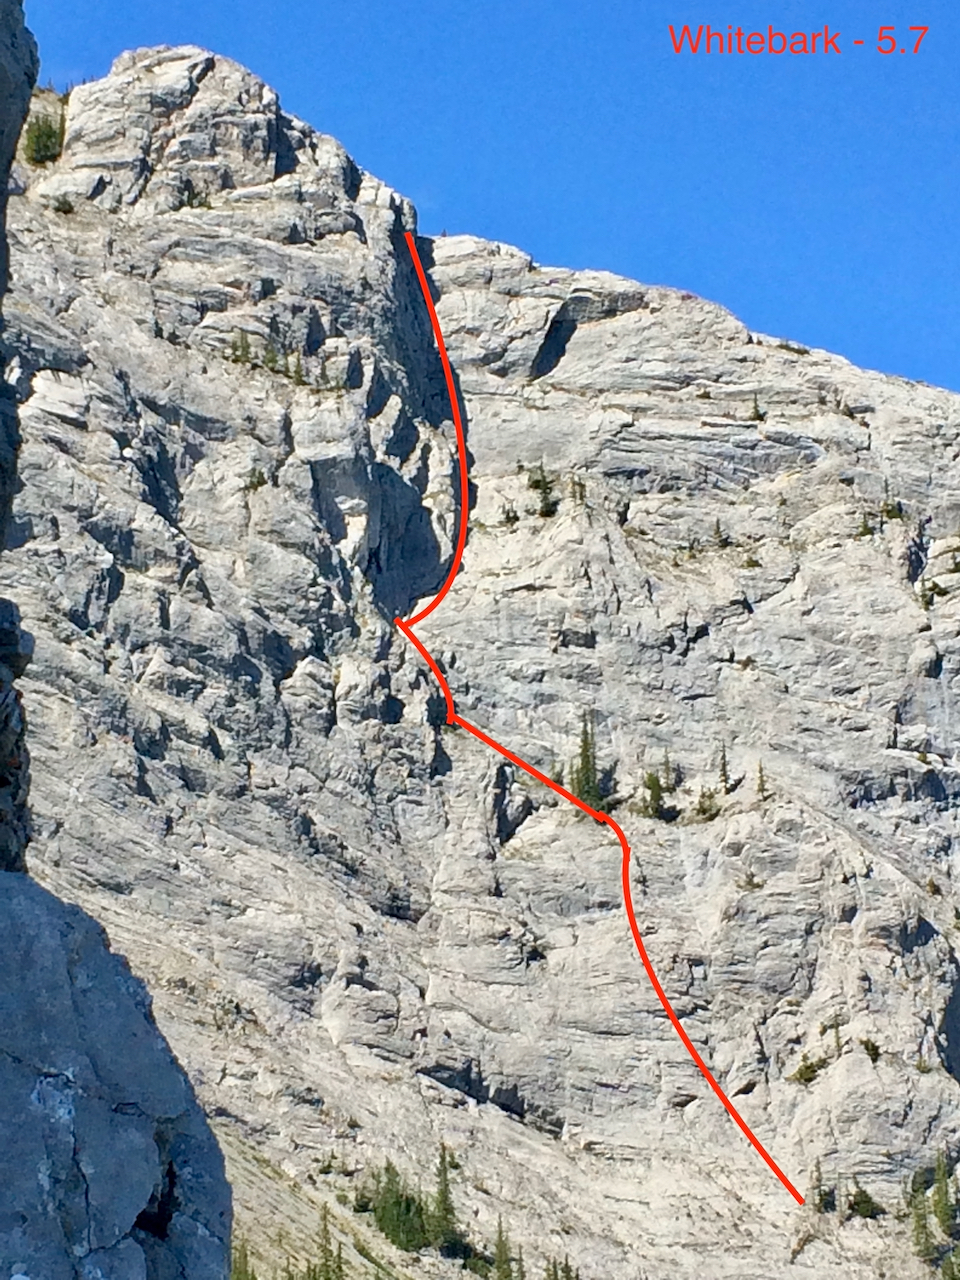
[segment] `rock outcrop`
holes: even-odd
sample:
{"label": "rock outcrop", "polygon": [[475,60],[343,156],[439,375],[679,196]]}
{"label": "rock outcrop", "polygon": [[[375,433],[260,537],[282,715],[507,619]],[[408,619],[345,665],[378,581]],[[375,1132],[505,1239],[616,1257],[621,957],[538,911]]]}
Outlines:
{"label": "rock outcrop", "polygon": [[[24,853],[28,839],[27,797],[29,771],[22,706],[13,681],[22,674],[30,654],[30,641],[20,630],[18,609],[9,601],[0,599],[0,871],[16,871],[24,869]],[[0,301],[6,291],[8,279],[8,254],[4,230],[9,174],[18,138],[36,78],[38,61],[35,43],[24,25],[21,4],[5,0],[0,5],[0,222]],[[0,530],[6,530],[16,479],[17,452],[20,442],[13,389],[0,376]],[[0,344],[4,340],[0,321]]]}
{"label": "rock outcrop", "polygon": [[4,873],[0,875],[0,963],[0,1127],[4,1135],[2,1205],[0,1209],[0,1266],[6,1275],[46,1280],[163,1280],[167,1277],[207,1279],[225,1276],[231,1202],[222,1171],[222,1158],[187,1080],[154,1024],[145,987],[109,949],[101,929],[79,908],[62,903],[26,876]]}
{"label": "rock outcrop", "polygon": [[[23,874],[29,829],[27,814],[27,760],[20,697],[12,682],[25,671],[33,643],[20,629],[17,608],[7,600],[0,601],[0,1135],[0,1274],[19,1280],[215,1280],[228,1272],[231,1203],[221,1155],[186,1076],[156,1028],[146,990],[121,958],[111,953],[102,929],[78,907],[65,904]],[[18,3],[0,0],[0,197],[5,205],[11,161],[37,71],[37,55]],[[0,385],[0,525],[6,525],[16,480],[17,412],[11,386]],[[0,298],[6,283],[6,248],[0,203]],[[40,310],[57,305],[56,285],[40,293]],[[69,770],[70,747],[61,743],[62,764]],[[18,357],[12,356],[11,374],[21,377]]]}
{"label": "rock outcrop", "polygon": [[[445,604],[420,628],[465,714],[548,773],[570,775],[584,725],[594,724],[599,785],[634,847],[634,897],[653,962],[686,1027],[751,1126],[796,1183],[842,1212],[799,1210],[729,1121],[675,1036],[643,974],[621,909],[619,850],[608,834],[444,722],[443,702],[425,666],[390,623],[443,581],[456,529],[455,449],[439,366],[402,236],[416,225],[411,205],[358,168],[336,142],[290,116],[255,75],[199,48],[125,53],[107,78],[70,94],[63,157],[39,174],[24,167],[11,209],[15,282],[8,309],[23,427],[23,484],[0,577],[37,639],[24,687],[32,726],[36,875],[100,919],[153,991],[159,1021],[210,1113],[330,1207],[349,1247],[351,1174],[391,1156],[406,1173],[429,1175],[441,1138],[456,1156],[455,1201],[477,1244],[491,1241],[499,1214],[533,1270],[568,1253],[587,1280],[676,1277],[922,1277],[900,1212],[904,1179],[924,1185],[939,1150],[960,1151],[960,966],[955,952],[960,575],[960,398],[749,331],[718,305],[601,273],[542,268],[518,250],[464,236],[419,241],[465,404],[471,457],[470,532],[463,567]],[[846,1214],[858,1185],[887,1212],[875,1219]]]}

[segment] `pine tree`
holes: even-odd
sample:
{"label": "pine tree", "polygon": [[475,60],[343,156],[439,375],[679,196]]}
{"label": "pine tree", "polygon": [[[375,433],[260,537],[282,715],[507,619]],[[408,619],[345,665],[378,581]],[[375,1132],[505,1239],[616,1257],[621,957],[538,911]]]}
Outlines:
{"label": "pine tree", "polygon": [[494,1251],[493,1280],[513,1280],[513,1269],[511,1263],[509,1241],[507,1236],[503,1229],[502,1218],[498,1216],[497,1234]]}
{"label": "pine tree", "polygon": [[399,1248],[409,1251],[417,1250],[430,1242],[424,1220],[423,1204],[402,1180],[396,1167],[388,1160],[376,1185],[373,1200],[374,1219],[379,1230]]}
{"label": "pine tree", "polygon": [[338,1242],[336,1258],[334,1263],[333,1280],[345,1280],[345,1275],[343,1259],[342,1242]]}
{"label": "pine tree", "polygon": [[445,1144],[441,1143],[437,1175],[437,1189],[430,1217],[430,1229],[431,1241],[441,1252],[450,1250],[458,1244],[460,1239],[450,1187],[449,1176],[449,1159]]}
{"label": "pine tree", "polygon": [[257,1280],[255,1271],[249,1260],[248,1248],[245,1241],[241,1240],[233,1251],[231,1274],[231,1280]]}
{"label": "pine tree", "polygon": [[951,1237],[955,1225],[956,1207],[951,1198],[946,1155],[944,1151],[938,1151],[936,1159],[934,1184],[932,1200],[934,1215],[939,1226],[946,1236]]}
{"label": "pine tree", "polygon": [[820,1214],[837,1211],[837,1186],[825,1186],[823,1182],[820,1159],[816,1158],[810,1196],[809,1197],[815,1211]]}
{"label": "pine tree", "polygon": [[333,1273],[333,1254],[329,1223],[329,1208],[325,1203],[322,1208],[321,1223],[320,1257],[317,1280],[334,1280]]}
{"label": "pine tree", "polygon": [[911,1206],[914,1250],[919,1258],[923,1261],[930,1262],[934,1257],[936,1253],[930,1229],[926,1195],[922,1188],[918,1188],[913,1194]]}
{"label": "pine tree", "polygon": [[758,762],[757,787],[757,793],[760,799],[764,800],[768,799],[770,794],[768,789],[762,762]]}
{"label": "pine tree", "polygon": [[719,778],[725,795],[730,793],[730,781],[726,749],[724,744],[722,744],[719,771]]}
{"label": "pine tree", "polygon": [[263,361],[264,366],[269,370],[274,371],[278,370],[279,359],[278,352],[272,338],[268,339],[264,350]]}
{"label": "pine tree", "polygon": [[526,1280],[524,1261],[522,1248],[518,1248],[517,1262],[515,1280]]}
{"label": "pine tree", "polygon": [[231,342],[231,359],[240,363],[249,364],[251,359],[249,337],[247,333],[241,330],[237,332]]}
{"label": "pine tree", "polygon": [[885,1213],[883,1209],[867,1190],[860,1186],[856,1176],[854,1176],[854,1190],[848,1202],[848,1207],[852,1213],[862,1218],[875,1218]]}
{"label": "pine tree", "polygon": [[669,793],[673,792],[676,788],[676,782],[677,780],[676,771],[670,759],[669,752],[665,747],[664,752],[662,768],[662,787],[664,792]]}
{"label": "pine tree", "polygon": [[814,1209],[818,1213],[824,1213],[824,1198],[821,1165],[819,1157],[816,1158],[811,1186],[811,1193],[809,1197],[813,1204]]}
{"label": "pine tree", "polygon": [[36,116],[28,122],[24,137],[24,152],[29,164],[39,166],[58,159],[61,154],[65,131],[65,116],[62,111],[58,121],[48,116]]}
{"label": "pine tree", "polygon": [[305,380],[304,377],[301,357],[298,351],[295,361],[292,374],[292,378],[295,385],[303,385]]}
{"label": "pine tree", "polygon": [[546,474],[542,460],[539,465],[528,477],[528,488],[535,491],[539,491],[540,499],[538,513],[542,518],[549,518],[556,514],[559,506],[559,499],[553,495],[553,480]]}
{"label": "pine tree", "polygon": [[562,1280],[574,1280],[574,1274],[568,1257],[565,1256],[561,1274]]}
{"label": "pine tree", "polygon": [[659,819],[663,817],[663,788],[658,773],[651,771],[645,775],[644,784],[647,794],[641,803],[641,811],[644,816]]}
{"label": "pine tree", "polygon": [[595,733],[592,715],[583,714],[582,723],[579,756],[571,771],[571,789],[578,798],[595,811],[601,808],[602,802],[597,771]]}

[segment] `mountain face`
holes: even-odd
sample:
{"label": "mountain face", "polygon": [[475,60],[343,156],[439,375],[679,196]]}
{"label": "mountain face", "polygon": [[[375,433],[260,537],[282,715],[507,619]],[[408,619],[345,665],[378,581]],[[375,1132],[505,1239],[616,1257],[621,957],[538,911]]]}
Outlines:
{"label": "mountain face", "polygon": [[[19,697],[12,684],[29,661],[30,641],[20,630],[18,610],[10,600],[0,600],[0,805],[0,871],[22,871],[24,864],[24,851],[28,838],[27,798],[29,765],[24,736],[24,720]],[[22,123],[26,114],[38,67],[36,44],[25,27],[21,5],[7,0],[0,4],[0,302],[8,285],[8,252],[4,227],[9,173]],[[16,405],[12,390],[0,376],[0,529],[6,526],[17,478],[16,464],[19,439]]]}
{"label": "mountain face", "polygon": [[65,904],[23,874],[0,873],[0,1128],[4,1134],[2,1202],[0,1206],[0,1265],[8,1276],[50,1280],[218,1280],[228,1274],[230,1199],[220,1151],[185,1076],[153,1022],[148,994],[122,958],[111,953],[100,928],[82,909]]}
{"label": "mountain face", "polygon": [[[227,1274],[232,1207],[221,1154],[184,1073],[156,1028],[146,990],[120,957],[110,953],[102,928],[77,906],[65,904],[23,874],[29,827],[26,807],[28,768],[21,695],[12,682],[25,671],[32,647],[32,637],[21,632],[16,606],[4,599],[0,603],[0,1135],[0,1274],[21,1280],[214,1280]],[[0,0],[0,189],[5,204],[10,164],[37,71],[36,45],[24,27],[21,5]],[[16,481],[17,415],[12,389],[0,381],[0,525],[6,522]],[[0,205],[0,298],[7,283],[6,242]]]}
{"label": "mountain face", "polygon": [[[457,531],[456,447],[442,373],[403,234],[416,229],[413,207],[355,164],[337,143],[284,112],[271,89],[231,61],[192,47],[124,53],[107,77],[70,93],[61,158],[40,168],[18,164],[10,218],[14,286],[6,305],[11,377],[21,401],[21,483],[0,579],[37,641],[22,687],[31,727],[34,876],[99,919],[153,993],[158,1024],[188,1071],[230,1160],[241,1228],[266,1262],[305,1254],[323,1203],[358,1275],[374,1236],[349,1206],[357,1180],[387,1157],[429,1186],[441,1140],[455,1156],[454,1204],[475,1245],[490,1248],[499,1214],[533,1274],[567,1254],[586,1280],[682,1277],[924,1277],[903,1212],[903,1185],[929,1186],[938,1152],[960,1149],[960,971],[955,950],[960,584],[960,397],[751,332],[718,305],[606,274],[543,268],[517,249],[464,236],[418,241],[465,407],[471,481],[466,556],[449,595],[417,632],[440,663],[461,712],[549,776],[590,775],[631,842],[638,923],[667,996],[735,1106],[809,1202],[800,1210],[732,1123],[677,1038],[643,972],[621,904],[620,849],[609,833],[457,728],[424,661],[391,624],[443,583]],[[396,1274],[453,1274],[450,1263],[401,1255],[380,1242]]]}

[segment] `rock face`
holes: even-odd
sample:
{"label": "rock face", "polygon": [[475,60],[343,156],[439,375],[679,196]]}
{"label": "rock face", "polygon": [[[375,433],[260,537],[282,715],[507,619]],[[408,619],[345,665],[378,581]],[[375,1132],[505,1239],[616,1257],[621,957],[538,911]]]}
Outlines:
{"label": "rock face", "polygon": [[[185,1075],[156,1028],[146,990],[120,957],[111,954],[102,929],[78,907],[64,904],[22,874],[27,840],[27,763],[20,698],[12,683],[26,668],[33,642],[20,631],[18,610],[5,599],[0,602],[0,1134],[0,1274],[19,1280],[210,1280],[227,1275],[232,1207],[221,1155]],[[24,27],[20,5],[0,0],[0,189],[6,202],[8,171],[37,70],[36,47]],[[0,524],[5,525],[16,478],[17,416],[12,389],[3,382],[0,403]],[[6,244],[0,219],[0,297],[6,284]],[[12,373],[19,378],[19,360],[12,358]],[[51,295],[43,293],[42,307],[51,305]]]}
{"label": "rock face", "polygon": [[[28,759],[24,736],[25,726],[18,693],[12,685],[29,660],[30,642],[20,631],[18,610],[10,601],[0,600],[0,871],[22,871],[28,835],[27,801],[28,781]],[[8,278],[8,256],[4,225],[10,167],[37,73],[38,61],[35,43],[24,25],[22,7],[11,0],[1,0],[0,5],[0,301],[6,291]],[[11,386],[0,376],[0,529],[6,529],[16,478],[17,451],[20,442],[15,401]],[[4,342],[0,323],[0,344]]]}
{"label": "rock face", "polygon": [[412,206],[355,165],[338,144],[284,113],[271,90],[238,65],[193,47],[125,53],[107,78],[70,94],[63,157],[40,174],[22,167],[11,213],[15,280],[8,311],[23,429],[22,484],[0,577],[36,635],[36,656],[23,682],[32,725],[36,875],[100,919],[154,992],[158,1020],[208,1107],[301,1182],[349,1195],[349,1179],[321,1170],[375,1166],[388,1153],[408,1174],[428,1177],[441,1138],[457,1156],[456,1206],[477,1244],[492,1240],[498,1213],[535,1274],[546,1257],[569,1254],[585,1278],[921,1276],[900,1211],[903,1179],[926,1180],[938,1149],[960,1147],[960,969],[955,952],[960,576],[960,398],[750,332],[720,306],[606,274],[541,268],[518,250],[464,236],[419,241],[465,404],[471,457],[470,531],[462,573],[419,634],[441,660],[462,712],[546,772],[570,776],[585,724],[595,729],[600,786],[634,847],[634,899],[653,962],[689,1033],[750,1125],[795,1182],[845,1209],[858,1184],[888,1212],[876,1220],[797,1207],[729,1121],[675,1036],[642,972],[621,907],[619,850],[610,836],[459,731],[443,729],[444,705],[426,667],[390,624],[443,581],[456,529],[455,449],[440,371],[402,234],[415,226]]}
{"label": "rock face", "polygon": [[108,948],[102,930],[79,908],[62,903],[25,876],[3,873],[0,884],[4,928],[0,940],[0,1122],[4,1136],[4,1190],[0,1218],[0,1264],[3,1274],[45,1280],[160,1280],[164,1277],[222,1277],[231,1212],[220,1153],[185,1077],[153,1022],[145,987]]}
{"label": "rock face", "polygon": [[[10,167],[37,74],[38,60],[35,41],[24,25],[22,6],[14,0],[5,0],[0,9],[0,102],[3,106],[0,116],[0,174],[3,178],[0,194],[0,226],[5,216]],[[0,235],[0,298],[6,290],[8,281],[7,247],[5,238]],[[13,480],[12,475],[5,475],[5,492],[9,501]],[[6,441],[4,448],[8,449],[11,445]]]}

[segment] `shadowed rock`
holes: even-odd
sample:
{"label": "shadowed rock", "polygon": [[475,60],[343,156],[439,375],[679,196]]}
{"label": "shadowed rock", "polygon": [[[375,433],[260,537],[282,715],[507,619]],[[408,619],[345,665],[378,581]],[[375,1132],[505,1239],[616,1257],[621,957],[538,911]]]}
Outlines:
{"label": "shadowed rock", "polygon": [[[27,812],[28,770],[21,696],[12,683],[25,672],[33,650],[32,638],[21,632],[17,607],[0,599],[0,1135],[0,1273],[28,1280],[217,1280],[228,1275],[231,1202],[221,1155],[184,1073],[156,1028],[146,990],[120,957],[111,954],[104,931],[78,907],[65,904],[22,874],[29,831]],[[1,227],[10,162],[37,69],[35,45],[23,26],[20,4],[0,1],[0,297],[6,285],[6,240]],[[37,320],[30,339],[12,333],[14,379],[30,376],[31,366],[70,376],[88,361],[55,321]],[[16,475],[17,417],[12,387],[0,387],[0,528],[6,525]],[[43,514],[46,532],[58,529],[56,511]],[[60,403],[75,420],[79,403],[68,396]],[[97,606],[93,596],[83,609],[86,624]],[[24,540],[36,530],[19,525]]]}
{"label": "shadowed rock", "polygon": [[74,1280],[99,1274],[120,1280],[174,1276],[207,1280],[226,1275],[231,1211],[222,1157],[187,1080],[156,1027],[144,985],[132,976],[124,960],[109,951],[105,934],[81,909],[63,903],[23,875],[0,874],[0,1131],[4,1132],[3,1197],[0,1207],[0,1268],[50,1280]]}

